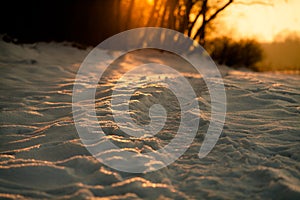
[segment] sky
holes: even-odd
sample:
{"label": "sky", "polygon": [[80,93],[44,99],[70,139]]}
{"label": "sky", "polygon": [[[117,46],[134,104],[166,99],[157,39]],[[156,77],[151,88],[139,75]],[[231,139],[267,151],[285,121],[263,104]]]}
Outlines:
{"label": "sky", "polygon": [[[239,37],[254,37],[259,40],[263,42],[271,42],[275,36],[281,32],[288,30],[289,31],[300,31],[300,0],[276,0],[270,1],[273,5],[269,6],[257,4],[252,5],[234,4],[230,5],[224,12],[224,16],[222,22],[226,24],[228,31],[235,35]],[[252,2],[250,0],[243,2]]]}

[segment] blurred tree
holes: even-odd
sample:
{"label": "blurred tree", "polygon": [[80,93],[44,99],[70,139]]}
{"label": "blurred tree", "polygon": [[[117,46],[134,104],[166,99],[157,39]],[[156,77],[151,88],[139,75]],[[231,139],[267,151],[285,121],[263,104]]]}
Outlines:
{"label": "blurred tree", "polygon": [[[145,5],[143,9],[134,8],[134,4],[135,0],[126,0],[124,4],[127,4],[127,9],[125,25],[125,29],[132,28],[138,26],[156,26],[170,28],[186,34],[190,37],[199,41],[202,46],[205,42],[206,30],[208,26],[218,15],[221,12],[235,0],[222,0],[218,1],[210,0],[153,0],[153,4],[151,10],[149,11],[149,5]],[[141,24],[135,25],[130,21],[141,20],[139,19],[134,19],[134,17],[139,15],[138,12],[147,12],[149,13],[148,18],[146,24]]]}
{"label": "blurred tree", "polygon": [[115,34],[132,28],[150,26],[170,28],[181,32],[198,41],[203,45],[210,34],[211,28],[218,25],[214,22],[227,7],[234,3],[247,5],[255,4],[272,5],[272,0],[108,0],[67,0],[63,1],[55,0],[46,0],[42,1],[36,0],[21,1],[15,0],[2,0],[0,4],[4,8],[0,14],[0,33],[9,35],[13,38],[17,38],[19,42],[52,41],[74,41],[90,45],[95,45],[107,38]]}
{"label": "blurred tree", "polygon": [[[188,35],[188,36],[193,38],[194,39],[198,39],[199,43],[203,45],[205,44],[206,30],[209,23],[216,18],[219,13],[221,12],[232,3],[233,3],[233,0],[229,0],[221,5],[219,8],[216,4],[212,6],[210,5],[208,0],[202,0],[200,5],[201,5],[196,17],[194,20],[189,22]],[[199,27],[194,35],[192,35],[192,31],[195,27],[196,23],[199,19],[200,17],[202,18],[200,27]],[[220,4],[219,0],[218,2],[218,6]]]}
{"label": "blurred tree", "polygon": [[[212,25],[214,20],[229,6],[234,3],[236,4],[251,5],[255,4],[268,5],[273,5],[271,0],[149,0],[145,1],[141,0],[138,2],[135,0],[121,0],[123,3],[124,10],[127,10],[124,17],[126,26],[123,28],[127,29],[146,26],[163,27],[173,29],[183,33],[196,40],[202,45],[204,45],[207,37],[208,30]],[[143,20],[142,16],[147,20]]]}

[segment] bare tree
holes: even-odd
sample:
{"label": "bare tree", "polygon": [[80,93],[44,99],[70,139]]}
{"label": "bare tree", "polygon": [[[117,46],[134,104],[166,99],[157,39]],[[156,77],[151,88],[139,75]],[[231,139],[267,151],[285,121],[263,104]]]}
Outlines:
{"label": "bare tree", "polygon": [[127,17],[126,23],[125,27],[128,28],[130,25],[132,17],[133,10],[134,6],[135,0],[130,0],[130,2],[127,13],[128,16]]}
{"label": "bare tree", "polygon": [[[190,37],[194,39],[199,41],[202,45],[205,43],[206,31],[208,26],[218,15],[220,13],[231,4],[233,3],[233,0],[227,0],[222,4],[221,2],[217,3],[222,5],[218,7],[217,5],[210,6],[212,0],[188,0],[178,1],[166,0],[165,8],[166,7],[165,11],[169,8],[168,17],[168,28],[171,28],[186,34]],[[191,19],[192,9],[196,17],[192,21]],[[196,29],[196,34],[192,35],[194,29]],[[198,22],[201,22],[200,28],[199,26]],[[211,7],[214,7],[213,12],[212,11]],[[164,14],[161,19],[164,20]],[[169,3],[173,2],[173,4]],[[196,14],[195,12],[196,9]]]}
{"label": "bare tree", "polygon": [[[146,16],[139,13],[144,12],[146,10],[135,10],[134,8],[136,3],[135,0],[127,0],[128,6],[126,15],[124,23],[126,29],[130,27],[143,26],[156,26],[170,28],[186,34],[193,39],[198,41],[201,45],[205,45],[208,29],[212,25],[214,20],[228,7],[233,4],[252,5],[256,4],[267,5],[269,6],[273,4],[271,0],[201,0],[154,0],[152,7],[147,11],[149,13],[145,23],[139,22],[134,21],[134,25],[132,18],[139,15],[142,16]],[[118,1],[123,1],[121,0],[115,0]],[[192,14],[194,17],[192,18]]]}

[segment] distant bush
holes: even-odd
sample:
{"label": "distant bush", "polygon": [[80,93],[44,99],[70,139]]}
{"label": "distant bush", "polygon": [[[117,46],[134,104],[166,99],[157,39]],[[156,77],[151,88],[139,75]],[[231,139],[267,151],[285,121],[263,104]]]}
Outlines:
{"label": "distant bush", "polygon": [[254,67],[256,63],[262,60],[263,58],[263,51],[261,47],[255,40],[251,39],[244,39],[237,41],[235,41],[227,37],[221,37],[223,38],[218,38],[208,43],[208,49],[213,59],[220,64],[223,64],[228,66],[239,67]]}

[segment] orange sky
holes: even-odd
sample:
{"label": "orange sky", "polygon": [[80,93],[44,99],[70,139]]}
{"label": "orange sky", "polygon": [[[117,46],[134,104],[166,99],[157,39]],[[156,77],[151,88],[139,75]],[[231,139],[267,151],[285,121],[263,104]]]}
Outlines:
{"label": "orange sky", "polygon": [[300,31],[300,0],[273,0],[273,6],[255,5],[248,5],[234,4],[230,5],[225,12],[222,21],[228,26],[228,31],[232,31],[236,35],[240,37],[254,37],[261,41],[272,41],[274,37],[279,33],[285,30],[294,31]]}

